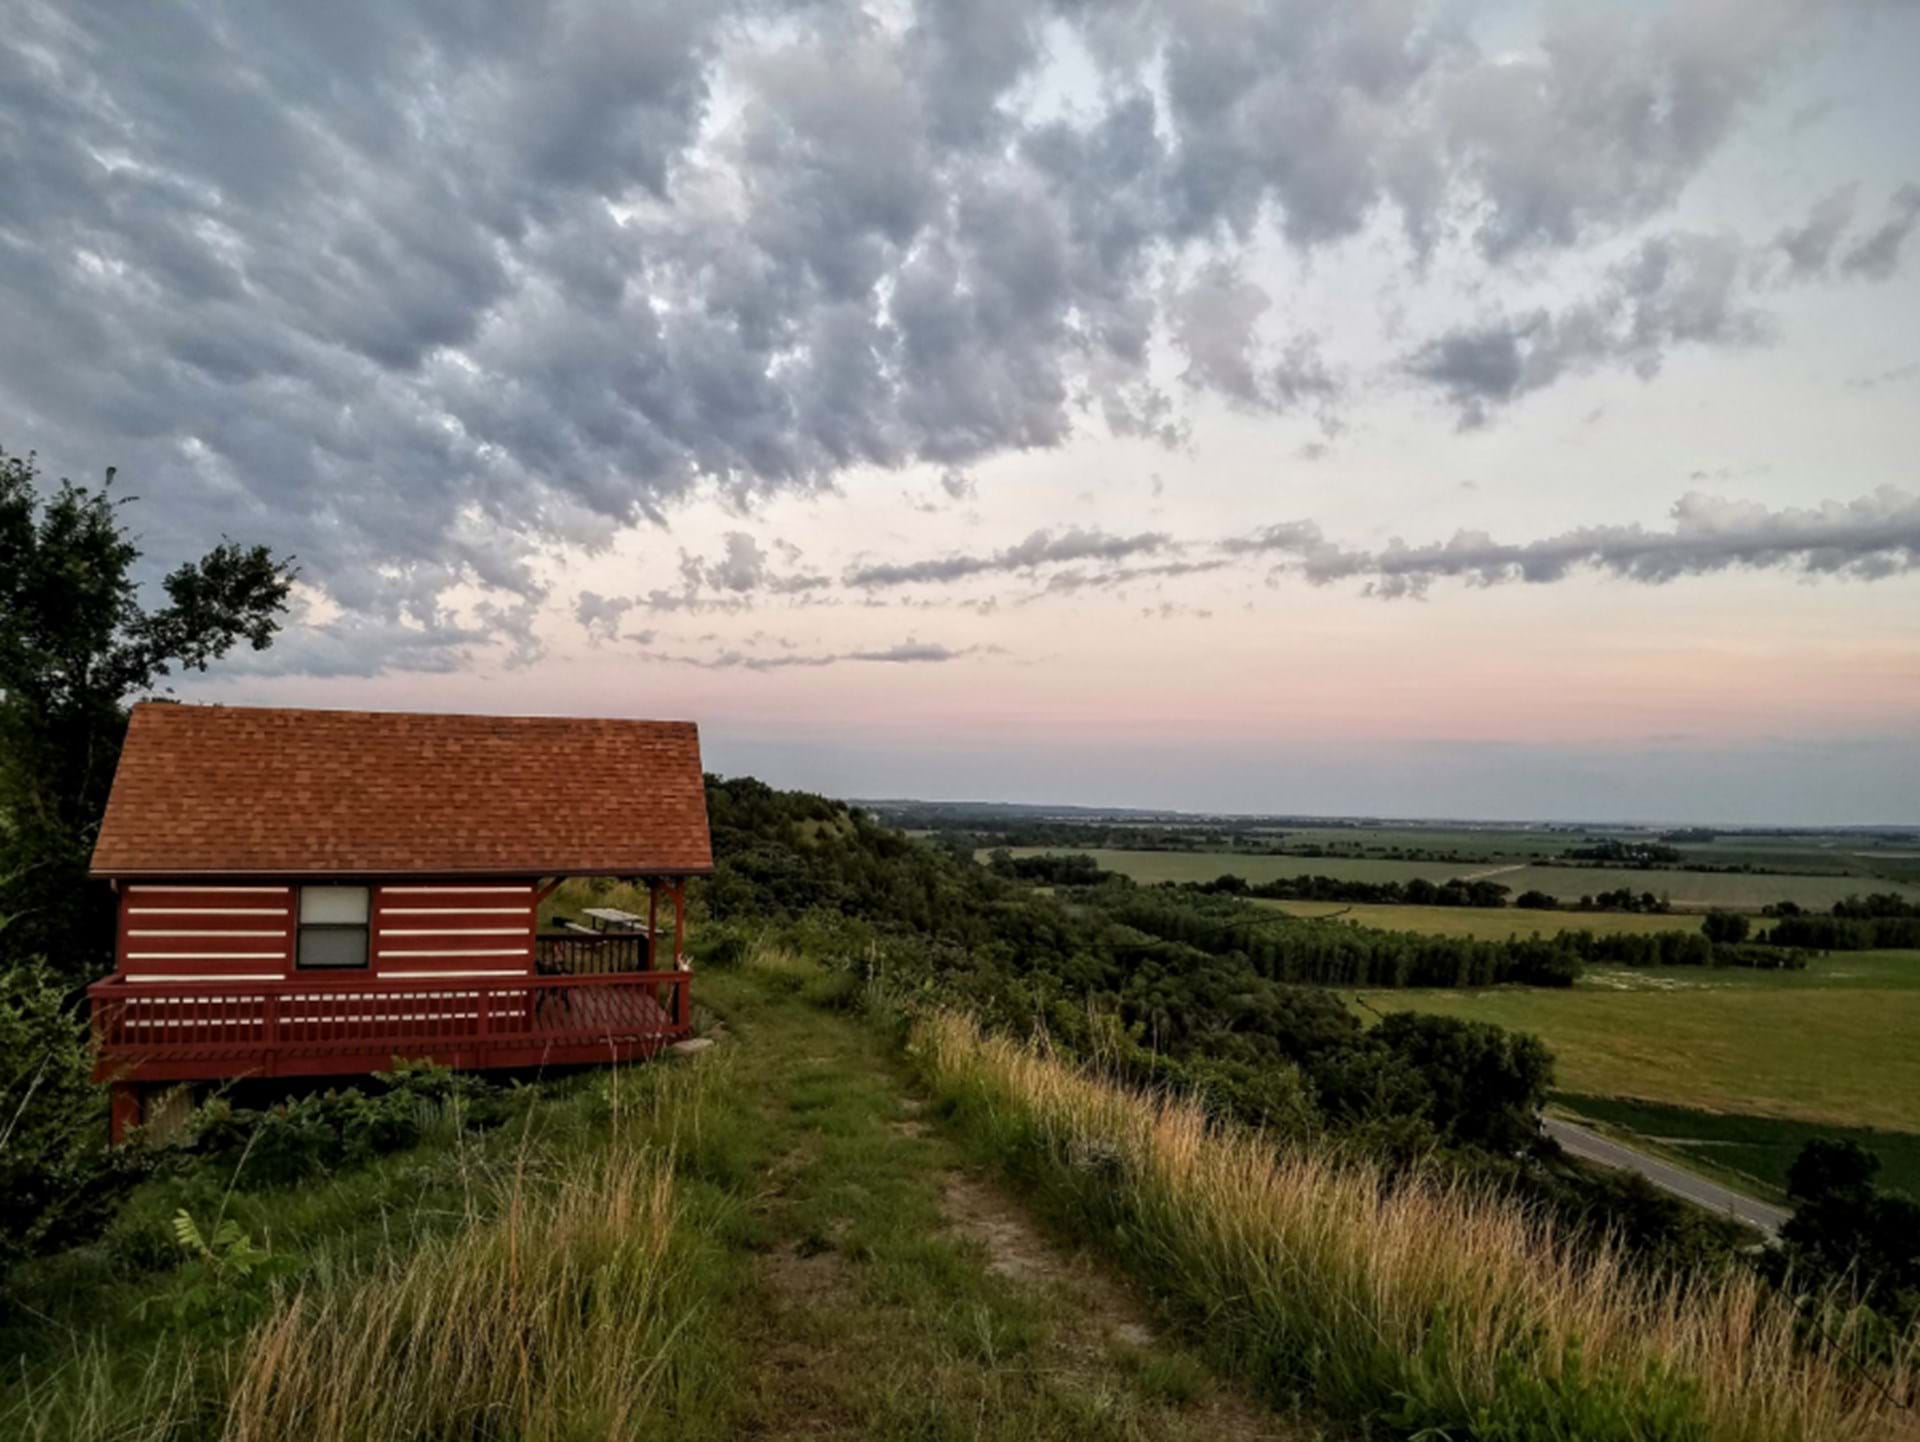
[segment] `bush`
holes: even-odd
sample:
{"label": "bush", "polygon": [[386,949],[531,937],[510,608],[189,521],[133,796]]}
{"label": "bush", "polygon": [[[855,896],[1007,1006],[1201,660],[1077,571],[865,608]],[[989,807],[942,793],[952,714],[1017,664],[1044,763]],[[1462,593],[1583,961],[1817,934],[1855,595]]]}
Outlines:
{"label": "bush", "polygon": [[103,1229],[126,1194],[155,1164],[156,1157],[144,1148],[107,1146],[107,1091],[91,1081],[92,1057],[84,1022],[67,1007],[61,990],[42,963],[28,962],[0,970],[0,1067],[6,1083],[0,1090],[0,1280],[16,1262],[90,1240]]}

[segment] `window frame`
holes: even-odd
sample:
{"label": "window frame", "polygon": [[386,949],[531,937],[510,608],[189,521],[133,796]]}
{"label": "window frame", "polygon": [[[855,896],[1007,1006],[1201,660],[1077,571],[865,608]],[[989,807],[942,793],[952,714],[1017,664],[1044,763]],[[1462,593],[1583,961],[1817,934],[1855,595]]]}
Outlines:
{"label": "window frame", "polygon": [[[294,970],[320,973],[354,973],[371,971],[373,959],[371,940],[374,888],[369,885],[336,885],[327,883],[314,886],[300,886],[295,899],[294,918]],[[304,901],[308,890],[323,891],[359,891],[365,896],[365,919],[359,922],[309,922],[304,919]],[[304,957],[304,940],[309,931],[320,933],[359,933],[362,939],[361,959],[356,963],[307,962]]]}

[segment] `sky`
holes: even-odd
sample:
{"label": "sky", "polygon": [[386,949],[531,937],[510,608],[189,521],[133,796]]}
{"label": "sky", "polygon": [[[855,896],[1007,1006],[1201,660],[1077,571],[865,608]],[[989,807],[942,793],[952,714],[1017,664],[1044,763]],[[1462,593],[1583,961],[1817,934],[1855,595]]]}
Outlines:
{"label": "sky", "polygon": [[92,484],[112,465],[154,577],[227,535],[298,558],[294,610],[278,643],[174,684],[195,701],[697,719],[709,768],[827,792],[1321,814],[1772,823],[1920,823],[1920,95],[1920,5],[1908,0],[1675,0],[1675,4],[1244,0],[453,4],[0,4],[0,447]]}

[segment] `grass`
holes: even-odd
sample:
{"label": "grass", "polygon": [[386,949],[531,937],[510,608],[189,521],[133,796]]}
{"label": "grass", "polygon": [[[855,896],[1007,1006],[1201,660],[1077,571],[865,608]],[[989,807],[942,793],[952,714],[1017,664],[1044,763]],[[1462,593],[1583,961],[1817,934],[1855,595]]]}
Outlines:
{"label": "grass", "polygon": [[1789,1168],[1805,1143],[1817,1137],[1853,1140],[1873,1153],[1882,1161],[1878,1182],[1920,1196],[1920,1133],[1889,1131],[1743,1113],[1724,1113],[1616,1097],[1559,1092],[1553,1100],[1578,1117],[1655,1140],[1685,1159],[1701,1162],[1759,1182],[1774,1196],[1784,1192]]}
{"label": "grass", "polygon": [[1420,878],[1438,882],[1471,869],[1447,862],[1412,862],[1372,859],[1265,856],[1228,852],[1170,852],[1058,847],[1007,848],[1012,856],[1082,854],[1092,856],[1103,868],[1128,876],[1141,883],[1210,881],[1224,874],[1235,874],[1253,883],[1304,875],[1323,875],[1337,879],[1375,882],[1404,881]]}
{"label": "grass", "polygon": [[[1485,1021],[1539,1035],[1555,1054],[1557,1084],[1573,1092],[1640,1099],[1719,1112],[1759,1114],[1807,1122],[1920,1131],[1920,991],[1913,983],[1920,964],[1911,953],[1856,953],[1820,959],[1809,974],[1742,973],[1685,968],[1592,972],[1572,989],[1403,990],[1362,993],[1379,1010],[1412,1010]],[[1870,984],[1875,971],[1895,973],[1902,985]],[[1829,974],[1841,968],[1865,974],[1848,983]]]}
{"label": "grass", "polygon": [[[31,1309],[4,1333],[0,1436],[25,1442],[295,1442],[439,1439],[484,1442],[837,1435],[1020,1442],[1188,1442],[1217,1434],[1225,1393],[1210,1368],[1172,1346],[1163,1358],[1104,1328],[1111,1298],[1068,1278],[1008,1276],[996,1245],[957,1226],[945,1199],[957,1176],[978,1173],[959,1143],[916,1121],[904,1102],[909,1075],[888,1039],[844,1014],[856,983],[774,948],[756,947],[739,970],[703,972],[700,1005],[725,1038],[703,1056],[540,1084],[518,1122],[486,1136],[460,1132],[314,1184],[224,1196],[225,1177],[150,1183],[110,1242],[45,1263],[21,1296]],[[163,1224],[181,1204],[209,1222],[224,1207],[259,1244],[300,1264],[286,1279],[213,1291],[235,1305],[218,1316],[182,1319],[170,1304],[193,1278],[167,1251]],[[1262,1413],[1242,1436],[1294,1435],[1281,1420]]]}
{"label": "grass", "polygon": [[[1636,1278],[1614,1254],[1571,1251],[1536,1215],[1481,1193],[1421,1182],[1389,1186],[1371,1166],[1303,1152],[1278,1153],[1260,1136],[1210,1123],[1199,1108],[1177,1099],[1140,1097],[1003,1039],[984,1039],[967,1019],[947,1014],[922,1023],[912,1049],[930,1085],[979,1140],[1030,1180],[1056,1210],[1104,1236],[1146,1278],[1202,1319],[1215,1357],[1277,1396],[1303,1387],[1326,1408],[1398,1435],[1788,1441],[1889,1436],[1904,1420],[1840,1361],[1798,1347],[1794,1311],[1742,1271],[1679,1289]],[[1898,1394],[1911,1384],[1903,1372],[1886,1379]]]}
{"label": "grass", "polygon": [[[717,1153],[702,1132],[701,1077],[685,1066],[602,1072],[541,1088],[513,1125],[488,1135],[460,1133],[314,1183],[229,1195],[226,1179],[204,1171],[151,1182],[137,1193],[104,1242],[42,1263],[15,1279],[19,1306],[4,1336],[9,1375],[0,1384],[0,1435],[42,1442],[81,1437],[136,1442],[278,1438],[542,1438],[628,1434],[661,1426],[671,1414],[712,1409],[725,1369],[710,1323],[741,1278],[718,1245],[732,1211],[725,1191],[705,1178]],[[282,1278],[222,1276],[166,1248],[166,1223],[184,1207],[210,1232],[221,1215],[237,1222],[257,1246],[292,1265]]]}
{"label": "grass", "polygon": [[1622,888],[1664,896],[1675,906],[1698,910],[1717,908],[1753,910],[1785,898],[1810,909],[1824,910],[1846,897],[1873,892],[1895,892],[1920,902],[1920,886],[1859,876],[1720,873],[1622,868],[1529,866],[1493,877],[1517,893],[1534,888],[1566,901]]}
{"label": "grass", "polygon": [[1480,940],[1499,940],[1536,934],[1550,936],[1566,930],[1587,930],[1599,934],[1647,934],[1673,930],[1698,931],[1703,923],[1698,915],[1520,910],[1515,908],[1487,908],[1262,900],[1254,903],[1303,918],[1335,918],[1365,927]]}

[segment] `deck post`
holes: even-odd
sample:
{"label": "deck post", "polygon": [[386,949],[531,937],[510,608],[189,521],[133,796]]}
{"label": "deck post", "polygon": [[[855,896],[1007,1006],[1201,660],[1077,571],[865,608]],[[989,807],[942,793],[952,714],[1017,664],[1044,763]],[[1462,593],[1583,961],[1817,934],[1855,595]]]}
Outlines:
{"label": "deck post", "polygon": [[654,877],[647,877],[648,905],[645,969],[650,970],[655,969],[657,952],[656,945],[659,880]]}
{"label": "deck post", "polygon": [[673,969],[681,974],[675,997],[675,1027],[682,1030],[690,1028],[691,1019],[690,1000],[690,974],[684,960],[684,918],[685,878],[679,878],[673,884],[672,893],[674,912],[674,940]]}
{"label": "deck post", "polygon": [[143,1114],[141,1090],[137,1083],[117,1082],[110,1086],[110,1144],[120,1146],[126,1139],[127,1133],[141,1124]]}

